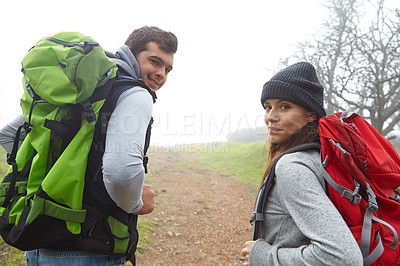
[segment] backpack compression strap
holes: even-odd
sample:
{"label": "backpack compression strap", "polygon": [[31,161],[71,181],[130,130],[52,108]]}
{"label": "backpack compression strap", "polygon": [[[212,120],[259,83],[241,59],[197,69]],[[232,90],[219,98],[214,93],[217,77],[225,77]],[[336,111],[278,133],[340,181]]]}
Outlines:
{"label": "backpack compression strap", "polygon": [[[6,192],[5,197],[5,199],[2,205],[2,207],[7,207],[10,202],[12,198],[15,194],[18,194],[18,188],[16,188],[17,177],[18,173],[18,166],[16,162],[16,156],[17,152],[22,129],[24,129],[27,134],[30,130],[30,123],[26,122],[23,125],[19,126],[16,135],[14,139],[13,147],[11,153],[7,153],[7,163],[12,166],[12,170],[9,188]],[[33,158],[36,153],[34,153],[27,164],[29,166],[25,166],[22,171],[24,172],[29,171],[31,162]]]}
{"label": "backpack compression strap", "polygon": [[299,151],[307,150],[312,149],[317,149],[319,150],[321,146],[319,142],[310,142],[308,143],[301,144],[286,151],[280,155],[278,157],[274,162],[268,175],[263,183],[260,188],[255,203],[254,210],[251,215],[250,220],[251,225],[252,223],[253,229],[253,240],[256,240],[261,237],[260,232],[261,225],[264,220],[264,214],[263,214],[265,207],[267,197],[273,185],[275,177],[275,168],[278,161],[281,157],[287,154]]}

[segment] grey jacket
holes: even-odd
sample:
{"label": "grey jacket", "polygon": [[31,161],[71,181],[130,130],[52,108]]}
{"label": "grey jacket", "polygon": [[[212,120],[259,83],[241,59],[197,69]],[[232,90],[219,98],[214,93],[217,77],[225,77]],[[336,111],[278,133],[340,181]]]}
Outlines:
{"label": "grey jacket", "polygon": [[258,239],[252,248],[249,258],[249,265],[359,265],[363,264],[361,252],[358,245],[341,216],[326,194],[319,153],[315,151],[302,151],[283,156],[276,165],[276,181],[270,192],[264,212],[265,221],[261,229],[262,238]]}

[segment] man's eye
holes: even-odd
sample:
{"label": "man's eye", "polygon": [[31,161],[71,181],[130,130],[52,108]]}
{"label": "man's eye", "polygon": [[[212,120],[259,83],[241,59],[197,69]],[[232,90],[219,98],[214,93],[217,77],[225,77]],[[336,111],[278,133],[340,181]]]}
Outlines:
{"label": "man's eye", "polygon": [[159,65],[159,62],[155,60],[150,60],[152,64],[153,63],[155,65]]}

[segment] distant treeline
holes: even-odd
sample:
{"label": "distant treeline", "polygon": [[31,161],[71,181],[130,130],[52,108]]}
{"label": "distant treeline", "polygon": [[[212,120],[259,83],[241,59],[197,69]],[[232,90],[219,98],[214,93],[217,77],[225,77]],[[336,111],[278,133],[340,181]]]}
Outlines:
{"label": "distant treeline", "polygon": [[[234,132],[229,133],[227,136],[227,141],[230,142],[241,143],[264,142],[267,140],[268,135],[266,126],[262,126],[264,127],[250,128],[246,128],[240,129]],[[397,132],[392,132],[388,138],[397,151],[400,152],[400,132],[395,131]]]}
{"label": "distant treeline", "polygon": [[227,136],[227,141],[229,142],[242,143],[261,142],[265,142],[267,138],[267,128],[266,126],[262,126],[262,127],[237,129],[237,131],[229,133]]}

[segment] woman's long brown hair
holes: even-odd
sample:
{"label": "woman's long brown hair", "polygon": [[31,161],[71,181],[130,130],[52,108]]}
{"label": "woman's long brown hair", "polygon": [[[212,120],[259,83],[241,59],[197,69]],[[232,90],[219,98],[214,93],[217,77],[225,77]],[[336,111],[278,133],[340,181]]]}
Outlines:
{"label": "woman's long brown hair", "polygon": [[288,149],[299,145],[303,143],[314,141],[319,139],[318,130],[318,124],[319,126],[318,120],[314,120],[316,121],[310,122],[303,127],[297,132],[291,136],[288,140],[282,143],[276,144],[269,141],[268,140],[266,149],[269,149],[268,156],[268,160],[267,167],[262,180],[261,185],[265,179],[268,175],[274,162],[278,156]]}

